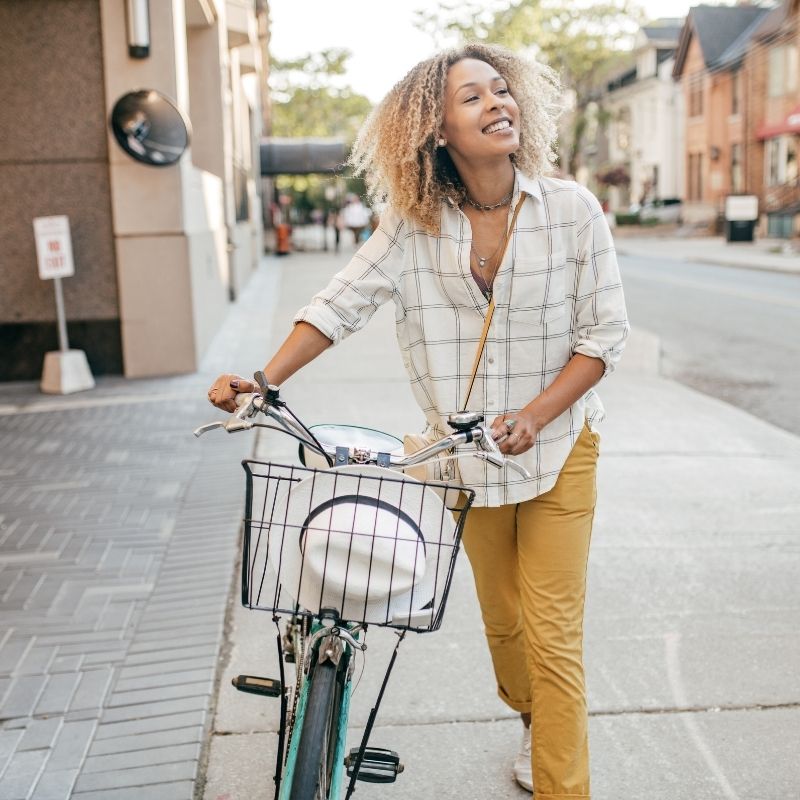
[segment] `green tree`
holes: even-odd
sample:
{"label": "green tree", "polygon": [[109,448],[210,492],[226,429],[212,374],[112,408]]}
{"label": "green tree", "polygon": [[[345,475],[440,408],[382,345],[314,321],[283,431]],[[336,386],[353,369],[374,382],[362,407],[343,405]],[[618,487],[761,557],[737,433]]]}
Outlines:
{"label": "green tree", "polygon": [[469,2],[456,5],[442,5],[439,10],[418,12],[417,24],[441,43],[449,38],[464,41],[478,40],[505,45],[515,51],[526,52],[557,70],[565,89],[574,92],[575,106],[565,138],[561,143],[566,170],[574,175],[586,122],[586,106],[597,98],[599,78],[619,59],[621,50],[630,48],[633,36],[644,16],[633,0],[606,0],[602,2],[568,2],[564,0],[515,0],[487,8],[486,3]]}
{"label": "green tree", "polygon": [[[373,106],[368,98],[355,92],[342,81],[350,53],[345,49],[330,49],[289,60],[271,59],[270,80],[272,102],[271,133],[277,137],[308,137],[337,138],[351,145],[359,128]],[[327,209],[331,204],[338,205],[341,188],[337,183],[337,198],[332,201],[325,196],[325,188],[331,184],[331,178],[317,175],[303,176],[283,176],[276,181],[279,190],[291,192],[296,207],[301,210],[309,210],[314,207]],[[364,182],[348,177],[345,190],[364,194]]]}
{"label": "green tree", "polygon": [[272,60],[270,82],[272,89],[272,135],[290,137],[308,136],[341,138],[351,143],[354,139],[357,131],[372,106],[368,98],[355,92],[341,82],[350,53],[344,49],[330,49],[291,60]]}

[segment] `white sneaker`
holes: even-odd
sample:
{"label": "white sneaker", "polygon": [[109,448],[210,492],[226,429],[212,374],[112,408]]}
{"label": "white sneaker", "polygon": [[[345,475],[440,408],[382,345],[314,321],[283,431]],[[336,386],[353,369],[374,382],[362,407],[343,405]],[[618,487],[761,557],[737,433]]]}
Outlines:
{"label": "white sneaker", "polygon": [[531,763],[531,728],[524,728],[522,741],[520,750],[515,759],[513,767],[513,776],[517,783],[528,791],[533,792],[532,764]]}

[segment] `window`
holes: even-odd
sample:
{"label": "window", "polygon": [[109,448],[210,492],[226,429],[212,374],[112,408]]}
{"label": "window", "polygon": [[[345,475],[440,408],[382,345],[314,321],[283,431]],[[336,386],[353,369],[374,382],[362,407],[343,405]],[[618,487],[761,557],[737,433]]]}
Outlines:
{"label": "window", "polygon": [[768,140],[765,144],[765,179],[768,187],[794,183],[798,181],[798,158],[800,147],[796,136],[781,136]]}
{"label": "window", "polygon": [[798,86],[800,66],[800,57],[797,46],[792,45],[785,45],[772,48],[769,52],[768,97],[779,97],[797,90]]}
{"label": "window", "polygon": [[631,115],[629,107],[624,107],[619,110],[617,121],[617,146],[624,154],[630,149],[631,126]]}
{"label": "window", "polygon": [[769,97],[776,97],[783,95],[784,71],[784,65],[785,59],[783,47],[774,47],[769,52],[768,91]]}
{"label": "window", "polygon": [[694,200],[694,155],[690,153],[687,158],[688,162],[687,167],[687,183],[686,192],[688,200]]}
{"label": "window", "polygon": [[779,164],[780,138],[775,138],[767,141],[765,145],[765,175],[767,186],[774,186],[780,184],[779,175]]}
{"label": "window", "polygon": [[689,117],[703,116],[703,91],[704,77],[702,73],[698,73],[689,77]]}
{"label": "window", "polygon": [[702,154],[695,153],[688,156],[688,181],[687,192],[689,200],[699,201],[702,200]]}
{"label": "window", "polygon": [[741,72],[737,71],[731,74],[731,114],[736,116],[740,111],[741,76]]}
{"label": "window", "polygon": [[731,147],[731,163],[730,167],[731,183],[731,191],[734,193],[743,193],[744,187],[742,165],[742,148],[741,144],[733,144]]}

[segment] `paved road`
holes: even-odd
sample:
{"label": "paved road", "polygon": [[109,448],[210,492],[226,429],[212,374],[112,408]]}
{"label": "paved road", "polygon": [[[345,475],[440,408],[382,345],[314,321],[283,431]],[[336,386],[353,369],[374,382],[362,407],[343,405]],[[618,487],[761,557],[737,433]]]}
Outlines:
{"label": "paved road", "polygon": [[662,371],[664,375],[737,406],[794,433],[800,433],[800,408],[795,399],[800,392],[800,372],[795,367],[800,361],[800,275],[759,272],[728,267],[679,262],[659,257],[656,241],[653,258],[622,256],[620,261],[632,325],[639,325],[661,337],[663,350]]}

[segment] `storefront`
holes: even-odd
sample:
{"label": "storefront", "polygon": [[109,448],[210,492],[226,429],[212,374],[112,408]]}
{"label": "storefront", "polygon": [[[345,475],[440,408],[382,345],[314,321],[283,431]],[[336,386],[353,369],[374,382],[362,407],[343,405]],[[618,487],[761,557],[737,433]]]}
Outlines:
{"label": "storefront", "polygon": [[757,134],[764,147],[764,209],[767,219],[767,236],[777,238],[789,238],[800,233],[800,105],[776,124],[762,124],[759,128]]}

